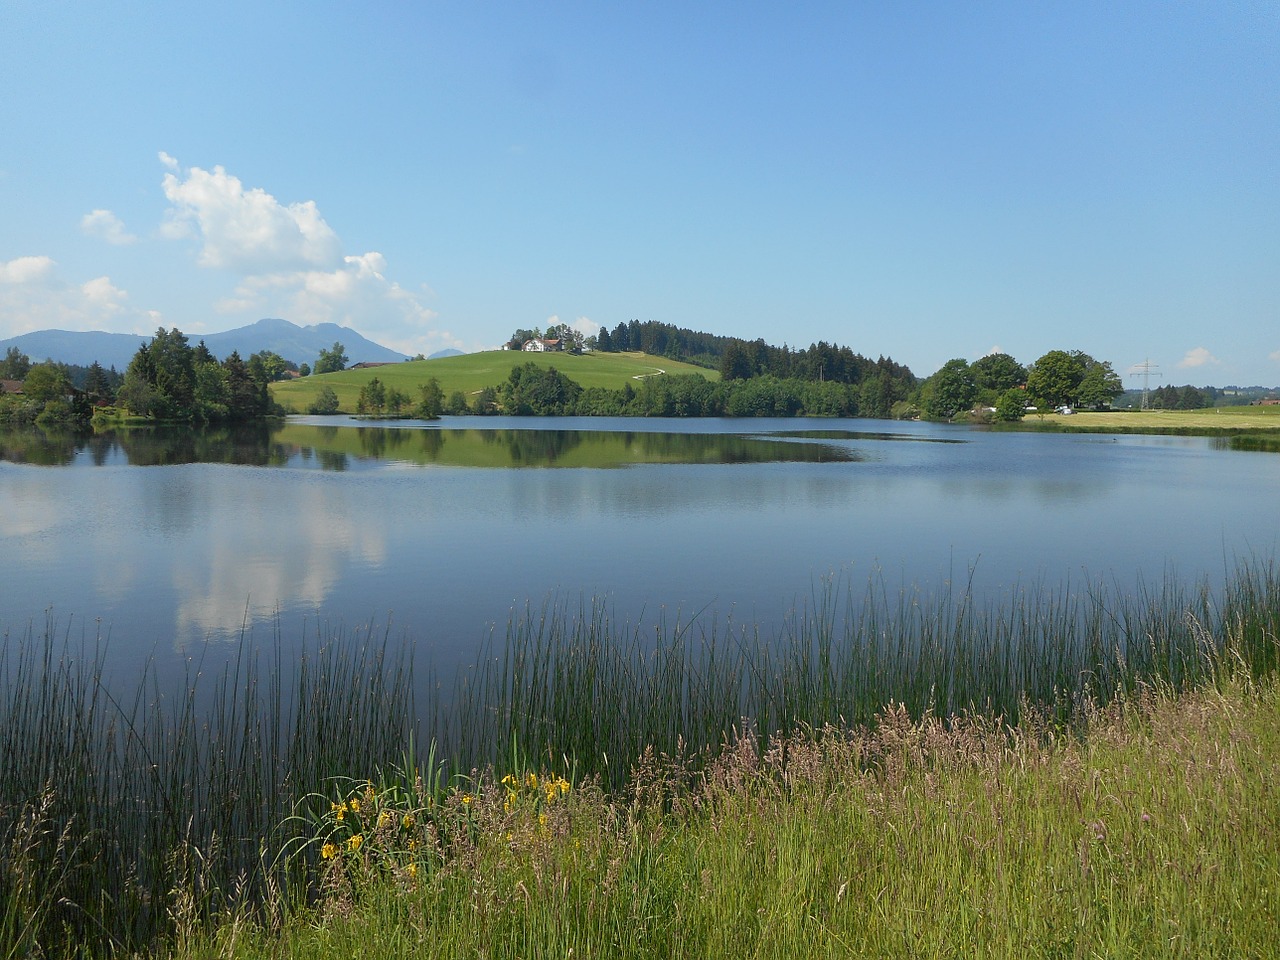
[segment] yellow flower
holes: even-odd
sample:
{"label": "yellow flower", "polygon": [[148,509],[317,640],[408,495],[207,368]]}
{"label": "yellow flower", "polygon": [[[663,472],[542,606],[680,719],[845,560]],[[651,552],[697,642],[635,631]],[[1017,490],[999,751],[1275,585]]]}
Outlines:
{"label": "yellow flower", "polygon": [[402,819],[402,827],[407,830],[414,828],[416,822],[414,816],[411,814],[405,814]]}
{"label": "yellow flower", "polygon": [[383,829],[391,824],[393,820],[393,816],[387,809],[380,812],[378,819],[378,829]]}
{"label": "yellow flower", "polygon": [[536,774],[532,772],[529,772],[526,777],[526,782],[527,786],[533,789],[536,789],[538,785],[538,778]]}
{"label": "yellow flower", "polygon": [[544,828],[546,827],[548,820],[547,813],[539,813],[539,825]]}
{"label": "yellow flower", "polygon": [[359,849],[363,842],[363,838],[362,834],[356,834],[348,839],[347,844],[350,850],[354,851]]}
{"label": "yellow flower", "polygon": [[321,855],[323,859],[330,859],[337,855],[338,849],[333,843],[325,843],[321,849]]}
{"label": "yellow flower", "polygon": [[416,877],[417,869],[417,863],[410,863],[407,868],[407,872],[410,877]]}
{"label": "yellow flower", "polygon": [[349,802],[349,806],[352,812],[357,813],[360,811],[360,803],[359,799],[353,797]]}
{"label": "yellow flower", "polygon": [[343,821],[345,817],[346,808],[344,804],[343,806],[337,808],[336,819],[339,821]]}
{"label": "yellow flower", "polygon": [[464,793],[461,798],[464,805],[468,806],[472,803],[473,799],[472,795]]}
{"label": "yellow flower", "polygon": [[516,778],[511,774],[509,773],[503,777],[501,783],[509,787],[513,787],[517,784]]}

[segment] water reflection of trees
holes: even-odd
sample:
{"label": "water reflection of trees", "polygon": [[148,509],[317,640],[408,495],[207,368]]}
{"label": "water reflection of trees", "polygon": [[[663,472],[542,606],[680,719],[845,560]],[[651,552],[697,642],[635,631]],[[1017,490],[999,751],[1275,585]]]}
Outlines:
{"label": "water reflection of trees", "polygon": [[773,438],[710,433],[700,434],[632,431],[493,429],[411,429],[381,426],[348,428],[287,424],[280,436],[305,459],[313,459],[324,469],[347,469],[350,461],[336,456],[337,451],[361,458],[474,467],[544,467],[563,466],[609,468],[646,463],[729,463],[854,461],[862,456],[851,448],[793,438]]}
{"label": "water reflection of trees", "polygon": [[[0,460],[17,463],[45,466],[57,466],[70,464],[80,452],[86,449],[93,438],[92,432],[72,430],[49,429],[34,426],[17,429],[0,429]],[[95,462],[101,462],[95,452]]]}
{"label": "water reflection of trees", "polygon": [[505,447],[510,466],[550,466],[563,458],[565,454],[581,445],[583,436],[582,431],[502,430],[488,431],[453,431],[462,437],[474,439],[476,434],[484,444],[500,451]]}
{"label": "water reflection of trees", "polygon": [[264,466],[306,465],[328,471],[348,471],[354,459],[497,467],[545,467],[563,465],[608,468],[647,463],[730,463],[847,461],[861,459],[856,450],[806,439],[758,437],[728,434],[566,430],[474,429],[455,430],[317,426],[254,423],[238,425],[133,427],[81,432],[27,428],[0,432],[0,458],[14,462],[67,466],[86,450],[94,465],[104,465],[115,455],[130,464],[144,466],[207,463]]}
{"label": "water reflection of trees", "polygon": [[113,432],[113,438],[126,455],[130,464],[147,466],[198,463],[217,463],[259,466],[278,466],[286,464],[290,456],[283,446],[273,442],[271,425],[261,423],[222,426],[128,428]]}
{"label": "water reflection of trees", "polygon": [[621,435],[627,447],[638,446],[643,455],[640,459],[645,462],[714,463],[806,462],[854,461],[861,458],[853,451],[820,443],[784,441],[734,435],[708,434],[626,433]]}
{"label": "water reflection of trees", "polygon": [[281,444],[273,442],[271,428],[264,423],[198,427],[164,426],[119,428],[94,431],[54,431],[32,428],[0,432],[0,460],[45,465],[68,465],[81,453],[87,450],[94,465],[102,466],[115,454],[122,454],[129,464],[145,466],[197,463],[221,463],[264,466],[284,465],[290,454]]}

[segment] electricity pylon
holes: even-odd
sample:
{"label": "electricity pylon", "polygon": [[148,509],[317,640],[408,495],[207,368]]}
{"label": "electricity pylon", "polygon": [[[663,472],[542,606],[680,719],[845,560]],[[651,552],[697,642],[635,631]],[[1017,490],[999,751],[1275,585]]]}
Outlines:
{"label": "electricity pylon", "polygon": [[1156,373],[1159,367],[1148,359],[1142,363],[1133,365],[1130,369],[1130,377],[1141,375],[1143,379],[1143,386],[1141,402],[1141,410],[1148,410],[1149,382],[1151,376],[1162,377],[1162,374]]}

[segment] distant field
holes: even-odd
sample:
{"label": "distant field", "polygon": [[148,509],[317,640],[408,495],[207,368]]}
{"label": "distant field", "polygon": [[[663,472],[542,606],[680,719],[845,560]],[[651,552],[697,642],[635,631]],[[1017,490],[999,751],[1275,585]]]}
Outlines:
{"label": "distant field", "polygon": [[354,412],[360,389],[375,377],[388,387],[398,388],[416,401],[419,387],[432,377],[438,380],[446,397],[459,390],[469,395],[491,386],[496,387],[507,380],[512,369],[522,363],[533,362],[543,367],[553,367],[585,388],[600,387],[619,389],[629,382],[635,387],[643,377],[667,374],[698,374],[710,380],[720,379],[717,371],[637,352],[625,353],[545,354],[514,351],[489,351],[422,361],[410,361],[371,368],[338,372],[272,384],[271,391],[277,403],[302,413],[312,402],[321,386],[330,385],[338,397],[342,412]]}
{"label": "distant field", "polygon": [[1143,411],[1081,412],[1069,416],[1050,414],[1042,418],[1030,413],[1025,420],[1029,425],[1041,421],[1073,430],[1133,432],[1202,432],[1272,430],[1280,430],[1280,405],[1214,408],[1188,411],[1151,410]]}

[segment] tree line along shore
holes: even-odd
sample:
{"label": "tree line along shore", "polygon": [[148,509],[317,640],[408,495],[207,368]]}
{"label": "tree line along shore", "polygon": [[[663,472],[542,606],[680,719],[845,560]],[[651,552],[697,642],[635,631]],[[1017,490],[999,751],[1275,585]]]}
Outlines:
{"label": "tree line along shore", "polygon": [[[655,322],[630,322],[586,338],[565,324],[546,330],[517,330],[500,351],[400,363],[351,363],[340,341],[319,353],[313,364],[291,362],[270,351],[218,359],[178,330],[159,329],[121,374],[96,365],[74,369],[51,361],[35,364],[12,347],[0,367],[0,423],[86,423],[91,417],[173,422],[240,422],[292,412],[423,418],[468,414],[695,417],[828,416],[1009,423],[1061,413],[1111,410],[1126,390],[1111,363],[1077,350],[1051,350],[1025,366],[1008,354],[994,353],[971,363],[957,357],[923,380],[892,358],[863,356],[846,346],[821,342],[799,349],[702,333]],[[1270,398],[1261,388],[1223,390],[1188,387],[1162,388],[1142,400],[1156,408],[1229,407]]]}

